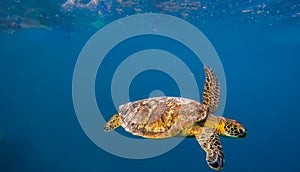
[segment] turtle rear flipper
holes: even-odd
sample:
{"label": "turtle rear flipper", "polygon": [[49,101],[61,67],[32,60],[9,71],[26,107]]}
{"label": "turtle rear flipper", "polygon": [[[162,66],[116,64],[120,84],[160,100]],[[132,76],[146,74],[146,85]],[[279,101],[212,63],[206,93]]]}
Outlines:
{"label": "turtle rear flipper", "polygon": [[220,87],[219,83],[215,74],[211,68],[207,66],[204,66],[206,77],[204,88],[203,97],[203,104],[207,106],[208,108],[208,112],[210,113],[215,113],[218,107],[220,96]]}
{"label": "turtle rear flipper", "polygon": [[105,124],[104,129],[105,132],[111,131],[115,129],[120,126],[120,118],[119,114],[115,114],[115,115],[111,117],[109,121]]}
{"label": "turtle rear flipper", "polygon": [[220,170],[223,168],[224,162],[224,156],[221,143],[220,144],[220,139],[219,137],[212,128],[204,127],[199,127],[197,128],[198,134],[196,131],[195,136],[198,142],[202,148],[206,153],[206,160],[210,168],[214,169],[215,170]]}

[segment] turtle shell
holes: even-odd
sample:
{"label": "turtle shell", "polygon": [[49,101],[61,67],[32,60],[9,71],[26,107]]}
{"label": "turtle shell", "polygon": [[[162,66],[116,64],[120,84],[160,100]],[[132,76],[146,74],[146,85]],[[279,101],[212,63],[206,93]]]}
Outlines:
{"label": "turtle shell", "polygon": [[120,122],[121,126],[127,131],[135,135],[141,136],[147,138],[165,138],[175,136],[179,134],[182,130],[193,125],[196,122],[206,119],[207,115],[207,107],[196,101],[184,98],[178,97],[156,97],[152,98],[136,101],[121,105],[119,108]]}

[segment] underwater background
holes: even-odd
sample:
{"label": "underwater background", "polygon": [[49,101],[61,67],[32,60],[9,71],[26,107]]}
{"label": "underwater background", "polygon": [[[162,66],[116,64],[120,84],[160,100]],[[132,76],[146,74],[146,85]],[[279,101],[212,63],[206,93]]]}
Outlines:
{"label": "underwater background", "polygon": [[[226,76],[227,94],[224,116],[235,119],[243,123],[249,132],[247,138],[239,140],[227,138],[221,138],[226,161],[223,171],[234,172],[247,171],[298,171],[300,147],[299,121],[300,117],[299,107],[300,69],[300,0],[250,0],[246,1],[238,0],[213,1],[179,0],[164,1],[154,0],[121,0],[113,1],[105,0],[93,1],[59,0],[55,1],[37,0],[1,0],[0,5],[0,143],[0,172],[35,171],[125,171],[212,171],[205,162],[205,153],[194,139],[187,138],[172,150],[158,157],[140,160],[125,159],[110,154],[102,150],[89,139],[81,128],[74,110],[72,98],[72,80],[74,68],[80,51],[93,34],[106,25],[125,16],[141,13],[161,13],[176,16],[190,22],[205,34],[216,50],[222,62]],[[131,100],[144,98],[154,90],[161,89],[166,95],[181,96],[172,79],[156,71],[152,71],[137,76],[131,86],[129,92]],[[109,86],[102,81],[112,76],[110,65],[116,63],[121,56],[135,49],[142,49],[144,41],[140,39],[129,47],[120,46],[110,62],[105,63],[102,73],[98,71],[96,83],[97,99],[107,99]],[[204,81],[203,65],[191,62],[190,67],[198,78],[201,85]],[[106,120],[117,111],[109,101],[104,102]],[[176,49],[176,45],[166,42],[155,41],[154,45],[164,49]]]}

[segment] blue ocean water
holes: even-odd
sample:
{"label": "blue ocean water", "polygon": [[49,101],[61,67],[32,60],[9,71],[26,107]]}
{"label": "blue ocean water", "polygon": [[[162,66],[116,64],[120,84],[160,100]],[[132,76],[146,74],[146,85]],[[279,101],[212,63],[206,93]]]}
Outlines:
{"label": "blue ocean water", "polygon": [[[298,155],[300,151],[298,144],[300,136],[298,130],[299,112],[297,108],[300,83],[299,70],[300,48],[300,1],[225,1],[221,2],[199,1],[105,1],[93,6],[86,6],[90,1],[68,1],[69,5],[62,6],[66,1],[45,2],[30,0],[24,1],[20,0],[10,1],[3,0],[0,9],[0,61],[1,94],[0,105],[0,171],[119,171],[213,171],[206,165],[204,152],[194,139],[186,139],[176,147],[167,153],[150,159],[136,160],[121,158],[110,154],[102,150],[87,137],[76,118],[72,98],[72,79],[75,64],[82,47],[97,30],[120,18],[138,13],[151,12],[169,14],[182,18],[200,29],[208,38],[220,56],[226,76],[227,88],[227,97],[224,115],[242,122],[248,130],[248,137],[241,140],[221,138],[226,161],[224,171],[297,171]],[[124,47],[120,46],[120,50],[112,53],[114,60],[103,62],[103,68],[99,69],[96,82],[97,99],[108,99],[101,105],[107,113],[106,119],[116,112],[108,96],[109,82],[115,65],[131,51],[143,49],[143,39]],[[172,79],[157,71],[143,72],[134,79],[129,92],[131,100],[143,98],[154,90],[161,89],[168,95],[179,96],[178,88]],[[190,67],[201,84],[204,78],[202,63],[191,61]],[[172,50],[175,44],[161,41],[149,41],[150,46]],[[188,55],[188,51],[178,50],[178,54]]]}

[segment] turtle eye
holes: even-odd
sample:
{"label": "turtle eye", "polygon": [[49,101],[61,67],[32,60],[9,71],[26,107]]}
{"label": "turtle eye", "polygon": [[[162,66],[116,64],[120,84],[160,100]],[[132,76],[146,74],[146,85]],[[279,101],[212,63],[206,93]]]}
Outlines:
{"label": "turtle eye", "polygon": [[239,129],[239,133],[243,133],[245,132],[241,129]]}
{"label": "turtle eye", "polygon": [[245,138],[247,135],[247,130],[245,130],[239,129],[240,134],[239,134],[238,138]]}

